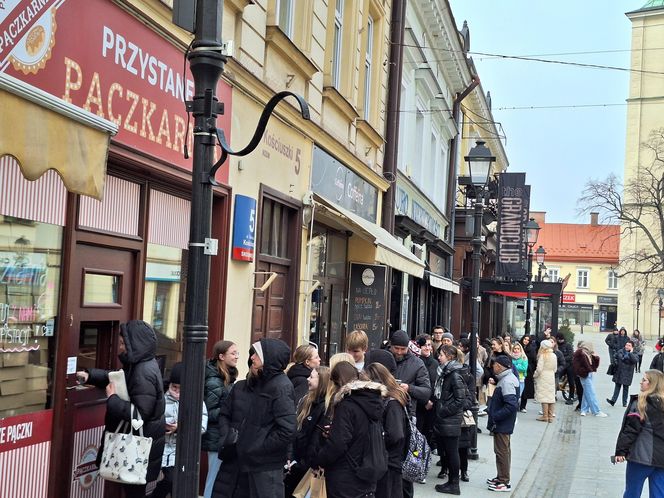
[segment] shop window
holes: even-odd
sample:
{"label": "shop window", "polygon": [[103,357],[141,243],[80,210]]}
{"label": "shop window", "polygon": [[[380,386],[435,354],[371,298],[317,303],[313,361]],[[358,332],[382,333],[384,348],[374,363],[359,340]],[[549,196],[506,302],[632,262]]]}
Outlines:
{"label": "shop window", "polygon": [[0,219],[0,418],[38,411],[50,407],[52,378],[55,355],[55,328],[59,301],[63,230],[61,226],[37,222],[3,215]]}
{"label": "shop window", "polygon": [[607,288],[613,290],[618,289],[618,277],[617,273],[613,270],[609,270],[608,273],[608,283]]}
{"label": "shop window", "polygon": [[143,316],[145,321],[151,323],[155,330],[158,340],[157,355],[160,360],[165,362],[167,371],[175,362],[180,361],[182,352],[182,334],[184,322],[185,296],[187,269],[190,201],[156,190],[150,190],[148,241],[145,274]]}
{"label": "shop window", "polygon": [[588,288],[589,286],[589,274],[591,272],[587,269],[578,269],[577,272],[577,288]]}

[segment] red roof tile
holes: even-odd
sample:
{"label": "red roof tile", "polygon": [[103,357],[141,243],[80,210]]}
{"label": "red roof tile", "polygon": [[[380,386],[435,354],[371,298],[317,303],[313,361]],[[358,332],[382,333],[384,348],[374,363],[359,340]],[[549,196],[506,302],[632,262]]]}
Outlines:
{"label": "red roof tile", "polygon": [[616,225],[564,224],[560,223],[540,223],[541,228],[535,250],[542,245],[546,251],[545,265],[549,261],[561,261],[599,263],[618,263],[619,257],[620,227]]}

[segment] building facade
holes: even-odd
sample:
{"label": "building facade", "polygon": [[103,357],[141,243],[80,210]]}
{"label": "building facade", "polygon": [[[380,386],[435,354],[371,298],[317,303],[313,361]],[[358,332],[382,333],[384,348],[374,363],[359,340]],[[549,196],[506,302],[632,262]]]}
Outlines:
{"label": "building facade", "polygon": [[[639,177],[641,169],[653,166],[653,152],[642,145],[649,141],[651,133],[662,128],[662,120],[658,109],[664,100],[656,73],[664,70],[664,63],[653,49],[661,47],[664,42],[664,3],[660,0],[650,0],[641,8],[626,14],[632,25],[631,54],[631,68],[627,112],[626,141],[624,175],[624,184]],[[620,279],[619,300],[619,322],[629,328],[638,328],[649,337],[656,337],[661,324],[658,290],[664,287],[661,277],[652,274],[647,280],[642,275],[626,274]],[[643,232],[637,230],[631,234],[627,232],[621,239],[620,248],[620,256],[621,262],[636,254],[653,254],[655,251]],[[659,227],[659,222],[644,215],[641,220],[649,227]],[[639,270],[638,265],[629,267],[623,264],[619,270],[622,274],[629,270]],[[660,228],[654,228],[657,239],[661,238]],[[655,176],[660,174],[661,164],[656,165]],[[641,298],[637,305],[637,291],[641,291]],[[625,205],[629,204],[629,199],[625,199]]]}
{"label": "building facade", "polygon": [[[611,331],[623,325],[629,329],[629,324],[624,324],[624,317],[618,314],[620,281],[616,269],[619,257],[620,227],[616,225],[603,225],[599,223],[598,213],[592,213],[588,224],[546,223],[546,212],[531,212],[540,227],[536,250],[541,246],[546,252],[544,266],[539,268],[537,262],[533,261],[533,273],[536,279],[541,277],[553,282],[564,281],[562,299],[559,311],[559,325],[567,325],[577,334],[587,331]],[[539,331],[546,327],[548,318],[547,312],[543,310],[537,325]]]}

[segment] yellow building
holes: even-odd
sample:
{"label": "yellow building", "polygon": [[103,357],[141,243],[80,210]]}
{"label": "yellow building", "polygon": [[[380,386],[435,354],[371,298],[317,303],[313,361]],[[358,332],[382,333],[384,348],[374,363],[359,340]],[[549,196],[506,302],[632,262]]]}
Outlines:
{"label": "yellow building", "polygon": [[[547,277],[549,281],[564,281],[562,300],[559,310],[559,325],[569,325],[572,331],[578,334],[585,330],[606,331],[625,325],[624,318],[618,311],[619,280],[614,270],[618,263],[619,225],[599,225],[597,213],[591,213],[590,224],[546,223],[546,212],[531,212],[531,216],[536,220],[540,228],[537,246],[532,249],[536,252],[541,247],[546,251],[543,267],[539,266],[534,255],[533,264],[534,280]],[[543,306],[540,312],[536,330],[540,332],[547,326],[548,312]]]}
{"label": "yellow building", "polygon": [[[664,123],[661,116],[661,105],[664,101],[661,79],[657,73],[664,71],[664,59],[658,49],[664,46],[664,0],[650,0],[641,8],[626,14],[632,24],[632,38],[631,45],[632,53],[627,115],[624,179],[625,183],[638,177],[640,169],[651,165],[653,158],[652,153],[641,146],[647,141],[651,132],[662,127]],[[619,322],[630,328],[640,328],[647,336],[656,337],[659,325],[659,302],[657,290],[664,285],[657,281],[646,282],[644,278],[627,275],[620,279]],[[620,257],[621,261],[643,250],[652,255],[653,250],[642,231],[622,237],[620,248]],[[656,226],[655,222],[644,217],[640,220],[651,226]],[[641,298],[637,306],[637,291],[641,291]],[[631,199],[624,199],[626,205]],[[621,268],[622,272],[628,268]]]}

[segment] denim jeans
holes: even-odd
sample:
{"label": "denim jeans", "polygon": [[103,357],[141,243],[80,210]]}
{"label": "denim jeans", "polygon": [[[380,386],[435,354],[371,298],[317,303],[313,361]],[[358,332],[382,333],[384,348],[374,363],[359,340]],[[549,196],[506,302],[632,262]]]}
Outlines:
{"label": "denim jeans", "polygon": [[640,498],[646,477],[649,482],[649,498],[659,498],[664,496],[664,469],[628,461],[626,468],[626,487],[622,498]]}
{"label": "denim jeans", "polygon": [[583,387],[583,396],[581,408],[581,412],[596,414],[600,412],[600,410],[597,399],[593,383],[593,379],[594,373],[590,372],[586,378],[581,377],[580,379]]}
{"label": "denim jeans", "polygon": [[204,498],[211,498],[214,485],[216,478],[222,462],[218,457],[217,452],[207,452],[208,456],[208,471],[206,480],[205,485],[204,494]]}

